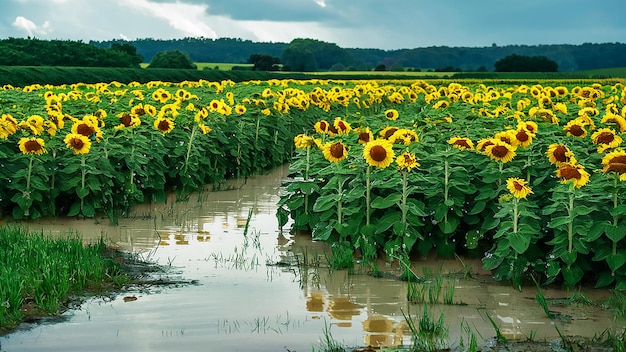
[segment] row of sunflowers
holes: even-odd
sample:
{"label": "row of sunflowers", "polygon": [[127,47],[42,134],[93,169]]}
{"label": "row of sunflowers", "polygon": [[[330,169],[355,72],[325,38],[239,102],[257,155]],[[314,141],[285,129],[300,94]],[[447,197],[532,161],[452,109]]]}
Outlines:
{"label": "row of sunflowers", "polygon": [[519,287],[531,276],[550,282],[557,280],[572,286],[584,280],[594,280],[598,286],[626,287],[626,253],[622,253],[626,231],[626,206],[621,196],[626,186],[626,154],[620,146],[626,127],[626,93],[623,82],[554,82],[510,83],[427,81],[270,80],[238,83],[223,81],[77,84],[60,86],[3,87],[0,93],[0,160],[6,185],[0,189],[0,210],[16,219],[62,215],[90,217],[102,212],[112,217],[123,216],[134,203],[165,200],[167,192],[191,192],[233,177],[246,177],[288,162],[293,176],[285,185],[276,211],[282,226],[293,220],[293,229],[311,231],[314,238],[359,250],[365,260],[381,255],[437,254],[443,256],[465,253],[482,256],[485,269],[493,270],[496,279],[509,280]]}
{"label": "row of sunflowers", "polygon": [[293,140],[297,150],[291,165],[295,180],[286,184],[277,215],[284,221],[294,218],[294,228],[312,232],[313,238],[358,250],[366,263],[382,254],[392,257],[414,254],[425,256],[433,252],[446,257],[462,254],[480,256],[484,269],[493,271],[496,279],[510,281],[518,288],[535,279],[542,283],[560,282],[571,287],[583,282],[626,289],[626,253],[624,239],[626,235],[626,153],[622,147],[626,124],[626,93],[623,82],[586,83],[566,82],[488,85],[478,82],[472,84],[446,83],[438,85],[420,81],[389,86],[381,103],[372,109],[362,98],[371,94],[362,86],[350,88],[353,95],[342,116],[320,120]]}

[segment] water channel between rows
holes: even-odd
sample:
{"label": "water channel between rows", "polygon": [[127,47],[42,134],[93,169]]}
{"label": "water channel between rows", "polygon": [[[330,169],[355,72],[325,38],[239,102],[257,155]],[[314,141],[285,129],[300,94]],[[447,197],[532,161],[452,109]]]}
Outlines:
{"label": "water channel between rows", "polygon": [[[0,338],[0,351],[305,351],[318,350],[328,328],[334,340],[348,346],[394,346],[411,344],[410,335],[402,314],[423,315],[423,305],[406,304],[407,283],[390,277],[378,278],[363,274],[348,274],[346,270],[332,271],[323,266],[309,267],[270,265],[277,263],[294,263],[294,256],[323,257],[327,246],[311,241],[310,236],[292,235],[287,227],[280,231],[275,215],[281,184],[289,174],[286,165],[270,173],[228,183],[229,190],[201,192],[182,202],[173,197],[166,203],[137,206],[130,217],[119,219],[117,226],[111,226],[108,219],[63,219],[34,221],[25,223],[29,228],[56,235],[75,231],[88,242],[98,240],[102,234],[118,246],[160,264],[170,265],[169,278],[191,281],[195,284],[132,290],[111,299],[97,298],[88,300],[78,308],[67,311],[61,317],[34,324],[24,324],[16,331]],[[534,287],[526,287],[521,293],[505,283],[494,282],[481,268],[480,261],[467,259],[464,264],[475,274],[471,279],[458,275],[448,275],[444,285],[454,285],[453,305],[434,304],[427,313],[437,320],[442,312],[449,331],[448,344],[454,349],[463,337],[467,342],[466,326],[484,345],[497,334],[487,316],[491,317],[503,335],[510,339],[556,340],[559,336],[553,322],[564,335],[592,336],[623,325],[611,312],[593,306],[573,305],[550,307],[567,318],[551,321],[536,301]],[[460,273],[465,269],[457,259],[415,261],[412,265],[416,273]],[[583,292],[590,300],[599,301],[609,298],[609,291],[589,289]],[[543,289],[547,298],[566,298],[575,293],[556,289]],[[380,269],[400,273],[392,264],[380,262]],[[250,213],[248,231],[244,231]]]}

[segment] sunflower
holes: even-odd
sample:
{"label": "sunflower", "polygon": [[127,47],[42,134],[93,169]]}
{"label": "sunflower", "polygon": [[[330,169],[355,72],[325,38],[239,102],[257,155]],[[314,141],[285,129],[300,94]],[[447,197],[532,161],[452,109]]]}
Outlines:
{"label": "sunflower", "polygon": [[328,133],[329,131],[330,124],[325,120],[321,120],[317,122],[316,122],[314,126],[314,128],[317,133],[324,134]]}
{"label": "sunflower", "polygon": [[198,126],[201,132],[206,135],[207,134],[211,132],[213,130],[210,127],[205,125],[206,124],[200,123],[199,122]]}
{"label": "sunflower", "polygon": [[327,143],[322,146],[323,156],[330,162],[337,163],[347,157],[348,151],[347,147],[340,141],[333,143]]}
{"label": "sunflower", "polygon": [[310,147],[315,144],[314,139],[314,138],[305,134],[300,134],[294,137],[294,144],[297,149],[306,149]]}
{"label": "sunflower", "polygon": [[613,123],[617,125],[622,133],[626,132],[626,119],[620,115],[611,113],[608,113],[602,118],[601,123]]}
{"label": "sunflower", "polygon": [[618,135],[616,133],[613,129],[607,128],[601,128],[591,135],[593,143],[598,144],[597,151],[601,153],[610,148],[614,148],[618,146],[623,142],[622,138]]}
{"label": "sunflower", "polygon": [[444,109],[449,107],[450,103],[449,101],[445,100],[439,100],[432,106],[434,110],[435,109]]}
{"label": "sunflower", "polygon": [[410,172],[412,169],[420,166],[414,153],[406,152],[402,152],[396,159],[396,164],[398,165],[398,169],[403,170]]}
{"label": "sunflower", "polygon": [[393,162],[394,158],[393,144],[389,141],[384,139],[377,139],[365,144],[363,151],[363,155],[368,165],[380,168],[386,168]]}
{"label": "sunflower", "polygon": [[44,118],[38,115],[30,115],[26,120],[21,122],[19,126],[24,129],[30,130],[33,135],[37,135],[41,134],[44,130]]}
{"label": "sunflower", "polygon": [[560,144],[552,144],[549,145],[546,153],[548,157],[550,163],[551,163],[558,167],[562,164],[573,164],[577,163],[576,159],[573,153],[567,146]]}
{"label": "sunflower", "polygon": [[163,104],[165,104],[172,96],[168,91],[162,88],[159,88],[153,92],[152,95],[153,100],[158,101]]}
{"label": "sunflower", "polygon": [[570,121],[563,127],[563,131],[565,131],[567,136],[573,136],[579,138],[583,138],[587,136],[587,130],[585,129],[586,123],[582,120],[578,118],[577,118]]}
{"label": "sunflower", "polygon": [[515,197],[519,199],[523,198],[526,199],[527,195],[533,193],[533,192],[528,184],[525,180],[518,178],[508,178],[506,184],[507,182],[507,188],[511,194]]}
{"label": "sunflower", "polygon": [[522,121],[518,122],[517,127],[518,130],[522,128],[533,134],[532,138],[538,131],[538,126],[536,122],[532,121]]}
{"label": "sunflower", "polygon": [[493,138],[493,139],[501,141],[513,147],[517,147],[519,143],[516,137],[516,130],[507,130],[505,131],[500,131],[495,134]]}
{"label": "sunflower", "polygon": [[398,111],[395,109],[389,109],[385,111],[385,116],[388,120],[392,120],[393,121],[398,119],[399,115]]}
{"label": "sunflower", "polygon": [[392,144],[401,142],[402,144],[407,145],[411,144],[411,143],[419,141],[419,137],[418,137],[417,133],[411,130],[402,128],[395,131],[388,139]]}
{"label": "sunflower", "polygon": [[144,115],[148,113],[147,112],[142,103],[139,103],[131,108],[131,113],[136,115],[139,116],[139,117]]}
{"label": "sunflower", "polygon": [[399,128],[394,126],[387,126],[380,131],[379,134],[380,137],[385,139],[389,139]]}
{"label": "sunflower", "polygon": [[486,146],[484,152],[490,159],[506,163],[510,161],[515,157],[516,153],[516,147],[497,139],[492,139],[493,144]]}
{"label": "sunflower", "polygon": [[559,169],[556,170],[556,174],[558,178],[561,178],[561,183],[572,181],[576,188],[580,188],[588,183],[589,179],[589,174],[585,171],[583,166],[579,164],[564,163],[559,166]]}
{"label": "sunflower", "polygon": [[238,104],[235,107],[235,111],[237,115],[243,115],[246,111],[246,107],[244,105]]}
{"label": "sunflower", "polygon": [[91,142],[88,137],[81,134],[75,133],[68,133],[64,139],[64,142],[68,148],[73,150],[75,154],[87,154],[91,147]]}
{"label": "sunflower", "polygon": [[357,131],[358,133],[358,143],[363,145],[374,139],[373,135],[369,127],[366,127],[364,131]]}
{"label": "sunflower", "polygon": [[81,134],[89,138],[94,138],[98,141],[102,140],[102,131],[98,126],[98,122],[96,118],[91,115],[87,115],[81,120],[75,120],[74,124],[72,125],[71,132]]}
{"label": "sunflower", "polygon": [[474,148],[478,151],[483,151],[487,146],[495,144],[491,138],[485,138],[480,140],[479,140],[476,145],[476,148]]}
{"label": "sunflower", "polygon": [[602,163],[605,167],[601,171],[605,173],[614,172],[620,175],[620,180],[626,180],[626,152],[620,148],[616,150],[606,154],[602,159]]}
{"label": "sunflower", "polygon": [[329,127],[334,132],[340,134],[346,134],[350,132],[352,128],[351,127],[349,123],[339,117],[336,117],[333,123],[334,131],[333,129]]}
{"label": "sunflower", "polygon": [[18,144],[20,151],[24,154],[33,154],[40,155],[47,152],[44,147],[45,143],[43,139],[39,138],[33,138],[24,137],[19,140]]}
{"label": "sunflower", "polygon": [[466,138],[457,136],[449,139],[448,144],[451,144],[454,148],[458,148],[459,149],[464,150],[468,149],[473,150],[474,148],[473,142],[468,138]]}
{"label": "sunflower", "polygon": [[268,108],[264,108],[266,109],[261,110],[261,113],[266,116],[270,116],[271,114],[271,110]]}
{"label": "sunflower", "polygon": [[171,132],[174,128],[175,125],[173,120],[174,119],[161,117],[154,120],[154,128],[158,130],[164,134]]}
{"label": "sunflower", "polygon": [[523,146],[521,147],[527,148],[532,144],[532,140],[535,135],[527,130],[526,128],[520,128],[518,127],[517,131],[516,129],[515,137],[517,141],[517,144]]}

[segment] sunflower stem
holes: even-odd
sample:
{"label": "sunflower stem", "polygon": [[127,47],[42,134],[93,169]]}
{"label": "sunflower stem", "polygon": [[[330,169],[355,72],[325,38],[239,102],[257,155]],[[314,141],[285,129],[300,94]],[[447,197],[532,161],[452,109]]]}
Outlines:
{"label": "sunflower stem", "polygon": [[342,186],[342,180],[340,176],[337,176],[338,184],[338,190],[337,211],[337,220],[339,225],[343,224],[342,223],[342,195],[343,191]]}
{"label": "sunflower stem", "polygon": [[[305,176],[304,178],[305,182],[309,182],[309,178],[310,158],[310,149],[309,145],[306,149],[306,159],[305,172]],[[304,198],[305,204],[304,209],[305,207],[305,214],[308,214],[308,203],[309,199],[308,198],[309,194],[305,192]]]}
{"label": "sunflower stem", "polygon": [[[448,199],[449,193],[449,164],[447,158],[446,159],[444,163],[444,203],[446,203]],[[444,222],[448,223],[447,222],[447,216],[448,212],[446,211],[444,218]]]}
{"label": "sunflower stem", "polygon": [[187,150],[183,172],[184,175],[188,174],[187,173],[188,165],[191,152],[192,144],[196,129],[197,129],[197,124],[194,124],[189,140]]}
{"label": "sunflower stem", "polygon": [[368,165],[366,172],[366,226],[369,226],[370,222],[370,217],[371,217],[370,213],[371,209],[370,201],[371,197],[371,166]]}
{"label": "sunflower stem", "polygon": [[402,195],[401,204],[402,216],[401,220],[403,225],[404,234],[406,235],[407,225],[406,221],[407,215],[407,201],[408,191],[407,172],[402,171]]}
{"label": "sunflower stem", "polygon": [[568,253],[571,253],[573,248],[573,229],[574,209],[574,189],[570,190],[569,198],[568,215],[569,219],[568,226]]}
{"label": "sunflower stem", "polygon": [[[617,208],[618,204],[618,184],[619,174],[616,173],[614,176],[614,182],[613,203],[613,209]],[[612,246],[612,254],[615,255],[617,254],[617,241],[613,241]],[[613,226],[617,227],[619,219],[619,215],[613,215]]]}
{"label": "sunflower stem", "polygon": [[258,141],[260,125],[260,116],[261,115],[257,116],[256,128],[255,141],[255,146]]}
{"label": "sunflower stem", "polygon": [[516,233],[518,232],[518,227],[519,211],[518,207],[519,201],[519,199],[515,197],[513,200],[514,204],[513,221],[513,232]]}
{"label": "sunflower stem", "polygon": [[27,173],[26,186],[26,191],[25,193],[29,195],[30,194],[30,190],[31,178],[32,170],[34,159],[34,154],[31,154]]}
{"label": "sunflower stem", "polygon": [[[82,192],[85,188],[86,178],[86,171],[87,173],[86,166],[86,154],[82,154],[81,159],[81,190]],[[80,202],[80,208],[82,214],[84,203],[84,198],[86,197],[81,197]]]}

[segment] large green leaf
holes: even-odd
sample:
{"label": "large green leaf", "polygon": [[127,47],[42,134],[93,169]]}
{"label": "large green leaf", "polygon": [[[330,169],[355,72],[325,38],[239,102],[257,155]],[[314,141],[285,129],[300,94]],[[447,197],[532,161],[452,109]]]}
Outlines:
{"label": "large green leaf", "polygon": [[605,260],[607,263],[612,272],[614,272],[624,265],[626,262],[626,253],[621,252],[623,253],[620,253],[612,254],[606,257]]}
{"label": "large green leaf", "polygon": [[320,196],[316,201],[313,207],[313,211],[318,212],[322,212],[332,208],[332,207],[337,205],[338,203],[339,195],[337,194],[330,194],[328,195]]}
{"label": "large green leaf", "polygon": [[371,207],[374,209],[385,209],[391,207],[395,205],[400,201],[402,197],[402,193],[393,193],[385,197],[377,197],[371,201]]}
{"label": "large green leaf", "polygon": [[525,252],[528,248],[530,244],[530,237],[528,236],[523,235],[518,232],[511,232],[508,237],[510,242],[511,247],[519,254],[521,254]]}

